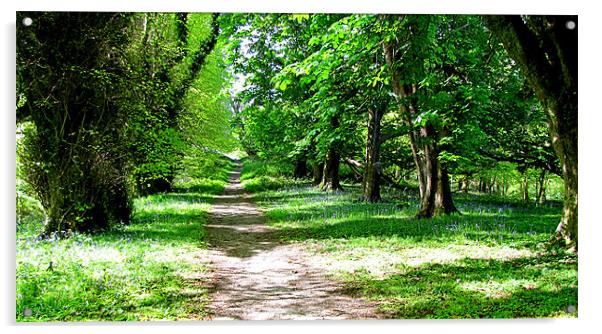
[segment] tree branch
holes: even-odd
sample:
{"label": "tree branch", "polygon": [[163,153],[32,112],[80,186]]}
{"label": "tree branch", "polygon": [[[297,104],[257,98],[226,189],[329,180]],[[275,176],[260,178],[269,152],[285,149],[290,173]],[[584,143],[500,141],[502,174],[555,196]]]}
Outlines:
{"label": "tree branch", "polygon": [[484,156],[494,160],[499,161],[511,162],[527,166],[535,167],[544,169],[552,173],[562,177],[562,170],[556,165],[549,162],[545,162],[540,160],[529,160],[523,157],[523,159],[499,154],[485,150],[479,147],[478,152]]}
{"label": "tree branch", "polygon": [[408,134],[410,130],[407,126],[400,126],[395,129],[396,130],[388,131],[383,131],[383,132],[380,137],[380,142],[381,144],[388,140],[402,136]]}
{"label": "tree branch", "polygon": [[[345,161],[356,174],[362,178],[363,178],[363,174],[360,173],[358,169],[360,168],[364,168],[363,164],[361,162],[348,158]],[[392,178],[381,171],[379,174],[382,180],[384,181],[392,187],[396,189],[404,191],[405,189],[394,181]]]}

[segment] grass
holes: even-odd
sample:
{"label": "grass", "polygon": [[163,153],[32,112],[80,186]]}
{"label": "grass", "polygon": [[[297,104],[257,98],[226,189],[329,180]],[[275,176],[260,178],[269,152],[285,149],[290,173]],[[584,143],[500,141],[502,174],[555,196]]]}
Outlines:
{"label": "grass", "polygon": [[295,180],[292,179],[290,172],[292,167],[291,166],[272,163],[266,161],[249,159],[243,159],[243,168],[241,172],[241,183],[245,190],[252,192],[259,192],[269,190],[276,190],[291,184],[295,184]]}
{"label": "grass", "polygon": [[204,152],[203,157],[199,158],[195,156],[188,156],[183,159],[181,168],[177,174],[174,186],[174,191],[187,193],[190,192],[216,194],[221,194],[229,181],[229,173],[234,167],[234,163],[229,159],[216,153],[210,152]]}
{"label": "grass", "polygon": [[[248,190],[255,190],[255,201],[267,210],[268,222],[283,241],[304,244],[312,256],[306,260],[327,269],[334,280],[339,280],[347,293],[378,302],[380,310],[392,318],[472,318],[577,317],[577,256],[558,249],[547,249],[544,244],[553,232],[560,218],[561,208],[558,204],[537,207],[504,198],[471,194],[455,194],[455,203],[463,214],[424,220],[413,219],[418,203],[415,193],[383,190],[383,202],[375,204],[359,202],[359,186],[346,184],[344,193],[325,193],[299,181],[291,180],[284,167],[249,160],[245,164],[242,177]],[[184,174],[178,178],[177,192],[135,199],[135,213],[131,223],[105,233],[93,235],[77,234],[68,239],[38,240],[40,210],[33,199],[25,197],[21,207],[29,215],[17,221],[16,321],[74,321],[203,319],[207,314],[208,293],[203,280],[208,269],[202,258],[205,248],[203,226],[213,195],[223,190],[231,163],[215,162],[211,166],[216,178],[208,178],[201,173],[189,178]]]}
{"label": "grass", "polygon": [[[207,197],[196,194],[162,194],[138,199],[135,204],[136,210],[132,224],[110,232],[91,236],[78,234],[68,239],[38,240],[28,237],[17,239],[16,316],[18,321],[87,321],[110,320],[199,319],[207,315],[203,307],[207,302],[207,291],[199,282],[207,267],[195,257],[204,246],[202,226],[205,214],[209,206]],[[25,310],[31,310],[31,316],[25,316]]]}
{"label": "grass", "polygon": [[379,302],[381,311],[393,318],[492,318],[577,317],[577,295],[577,256],[558,249],[548,249],[545,245],[560,220],[561,208],[558,203],[538,207],[503,198],[473,194],[456,194],[454,200],[462,214],[423,220],[414,219],[419,201],[415,194],[393,191],[384,192],[384,202],[375,204],[359,202],[360,190],[357,185],[345,185],[346,191],[341,193],[325,193],[307,184],[282,184],[279,189],[262,191],[255,194],[256,202],[267,210],[268,224],[276,228],[280,238],[289,242],[303,243],[312,254],[315,264],[328,269],[333,279],[340,280],[348,293]]}
{"label": "grass", "polygon": [[[204,319],[207,313],[208,294],[204,278],[208,269],[203,259],[205,247],[203,226],[214,194],[221,193],[225,184],[224,177],[233,166],[228,160],[210,163],[215,169],[205,172],[214,174],[215,178],[200,177],[200,173],[194,177],[180,177],[173,193],[159,194],[135,199],[132,222],[105,233],[91,235],[76,234],[67,239],[40,240],[36,238],[42,228],[39,211],[33,210],[18,212],[22,218],[17,223],[16,262],[16,320],[20,322],[41,321],[103,321]],[[31,201],[23,203],[35,209]],[[31,211],[36,214],[23,214]]]}

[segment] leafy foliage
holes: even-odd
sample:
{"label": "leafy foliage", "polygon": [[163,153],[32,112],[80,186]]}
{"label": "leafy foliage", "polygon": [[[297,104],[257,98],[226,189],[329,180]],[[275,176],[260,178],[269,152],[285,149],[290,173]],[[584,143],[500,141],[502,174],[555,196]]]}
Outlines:
{"label": "leafy foliage", "polygon": [[[35,24],[29,27],[19,25],[17,59],[18,121],[21,125],[22,138],[18,147],[20,175],[31,187],[24,198],[35,196],[39,199],[46,215],[45,234],[100,230],[130,222],[131,198],[138,194],[147,194],[170,189],[183,157],[190,151],[197,161],[207,154],[207,160],[216,160],[208,150],[230,151],[235,147],[229,129],[228,107],[223,94],[227,78],[218,54],[211,57],[208,68],[204,66],[217,41],[217,15],[156,13],[127,14],[105,13],[57,13],[27,13]],[[27,14],[19,13],[20,20]]]}
{"label": "leafy foliage", "polygon": [[[23,128],[22,148],[19,150],[25,178],[32,187],[43,206],[47,217],[45,234],[56,232],[66,233],[70,230],[91,230],[105,228],[129,219],[130,207],[128,191],[127,160],[122,153],[126,115],[119,105],[127,86],[124,74],[127,70],[125,50],[121,45],[127,45],[130,39],[128,29],[133,17],[128,14],[100,13],[29,13],[34,23],[29,27],[20,26],[17,30],[17,76],[22,98],[18,119],[30,118],[34,125]],[[19,20],[25,16],[20,12]]]}

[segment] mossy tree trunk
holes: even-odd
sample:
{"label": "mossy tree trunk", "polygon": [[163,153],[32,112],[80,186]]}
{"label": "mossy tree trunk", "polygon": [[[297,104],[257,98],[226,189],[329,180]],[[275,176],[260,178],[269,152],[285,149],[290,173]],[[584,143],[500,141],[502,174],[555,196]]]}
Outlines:
{"label": "mossy tree trunk", "polygon": [[[123,134],[127,116],[120,107],[119,103],[124,93],[122,82],[118,78],[122,78],[127,70],[123,64],[123,54],[119,51],[130,38],[128,33],[132,19],[131,14],[105,13],[19,12],[18,23],[26,16],[31,18],[35,24],[27,27],[17,24],[17,79],[27,85],[22,92],[27,96],[24,108],[30,111],[28,117],[36,128],[25,136],[23,161],[26,171],[25,177],[35,190],[47,214],[47,219],[43,234],[48,237],[54,233],[62,234],[69,231],[89,231],[106,229],[117,223],[129,221],[131,210],[128,194],[128,172]],[[108,82],[99,79],[89,73],[101,73],[112,80]]]}

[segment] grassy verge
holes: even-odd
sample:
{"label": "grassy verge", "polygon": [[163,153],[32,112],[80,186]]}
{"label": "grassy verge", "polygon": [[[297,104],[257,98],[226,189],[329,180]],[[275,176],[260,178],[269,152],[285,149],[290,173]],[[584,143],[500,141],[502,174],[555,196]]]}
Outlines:
{"label": "grassy verge", "polygon": [[[135,204],[136,212],[132,224],[115,231],[93,236],[78,235],[62,240],[37,240],[30,238],[17,239],[17,265],[16,280],[17,306],[16,311],[17,321],[82,321],[105,320],[140,320],[192,318],[202,318],[205,314],[204,306],[207,301],[207,291],[199,284],[200,276],[207,269],[195,256],[199,249],[204,247],[202,227],[205,213],[209,207],[208,198],[197,194],[163,194],[138,199]],[[31,316],[26,316],[27,310],[31,310]]]}
{"label": "grassy verge", "polygon": [[267,209],[268,223],[277,228],[280,238],[292,242],[302,242],[315,255],[312,260],[321,267],[328,268],[334,279],[341,280],[349,293],[379,302],[381,310],[394,318],[468,318],[577,317],[577,257],[559,250],[546,250],[543,246],[553,232],[560,218],[561,208],[556,206],[535,207],[504,199],[467,194],[457,194],[454,201],[463,214],[419,221],[413,217],[417,209],[418,201],[415,195],[396,192],[386,193],[384,202],[376,204],[357,202],[360,194],[358,186],[346,185],[343,193],[325,193],[307,185],[288,185],[276,190],[266,190],[256,194],[257,203]]}
{"label": "grassy verge", "polygon": [[210,172],[215,173],[217,179],[200,177],[180,177],[175,187],[178,192],[148,196],[135,199],[132,222],[108,232],[93,235],[77,234],[68,239],[40,240],[36,238],[41,227],[38,215],[28,215],[17,225],[16,260],[16,321],[94,321],[203,319],[206,315],[205,308],[208,298],[204,277],[207,270],[203,257],[205,247],[203,227],[213,194],[222,193],[231,163],[223,159],[212,163],[205,175]]}
{"label": "grassy verge", "polygon": [[229,173],[234,167],[234,163],[229,159],[215,153],[210,152],[206,152],[204,158],[200,159],[192,157],[185,157],[182,163],[182,168],[176,176],[174,190],[177,192],[193,192],[202,193],[219,194],[223,192],[224,188],[229,183]]}
{"label": "grassy verge", "polygon": [[269,190],[274,190],[293,185],[300,184],[293,179],[292,178],[292,166],[281,164],[268,163],[267,161],[248,159],[244,159],[241,174],[241,182],[243,187],[250,192],[257,192]]}

